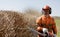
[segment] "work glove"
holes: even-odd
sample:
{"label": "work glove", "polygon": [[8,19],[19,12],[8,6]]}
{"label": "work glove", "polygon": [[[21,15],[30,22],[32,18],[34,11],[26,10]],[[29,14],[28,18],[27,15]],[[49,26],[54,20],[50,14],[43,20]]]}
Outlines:
{"label": "work glove", "polygon": [[56,37],[56,34],[54,34],[54,37]]}

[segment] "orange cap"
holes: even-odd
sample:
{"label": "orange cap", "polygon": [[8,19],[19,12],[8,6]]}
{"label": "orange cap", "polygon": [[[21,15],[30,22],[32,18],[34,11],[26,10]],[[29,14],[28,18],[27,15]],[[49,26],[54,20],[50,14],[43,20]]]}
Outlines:
{"label": "orange cap", "polygon": [[49,10],[50,8],[50,6],[46,5],[41,9],[45,10]]}

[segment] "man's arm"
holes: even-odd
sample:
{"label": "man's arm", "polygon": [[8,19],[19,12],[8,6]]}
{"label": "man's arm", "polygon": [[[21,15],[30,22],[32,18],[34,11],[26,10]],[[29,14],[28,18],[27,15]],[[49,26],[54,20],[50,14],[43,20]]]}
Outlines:
{"label": "man's arm", "polygon": [[53,33],[56,34],[57,34],[57,30],[55,21],[54,20],[53,18],[53,27],[52,25]]}
{"label": "man's arm", "polygon": [[38,27],[37,26],[37,31],[42,31],[42,25],[41,27],[42,21],[42,17],[38,17],[40,18],[37,18],[36,23]]}
{"label": "man's arm", "polygon": [[57,33],[56,23],[55,22],[53,17],[53,21],[52,24],[53,26],[52,27],[54,35],[54,37],[56,37]]}

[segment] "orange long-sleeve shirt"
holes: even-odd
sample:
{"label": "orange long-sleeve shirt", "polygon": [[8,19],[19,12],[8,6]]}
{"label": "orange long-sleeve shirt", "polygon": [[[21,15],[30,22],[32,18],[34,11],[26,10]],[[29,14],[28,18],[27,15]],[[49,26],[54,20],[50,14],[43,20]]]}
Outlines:
{"label": "orange long-sleeve shirt", "polygon": [[[54,32],[52,33],[57,34],[57,30],[56,25],[54,19],[55,18],[50,17],[52,16],[47,17],[44,15],[42,16],[38,18],[37,18],[36,22],[38,26],[39,24],[40,29],[45,28],[47,28],[49,32]],[[39,28],[38,27],[38,29],[39,29]]]}

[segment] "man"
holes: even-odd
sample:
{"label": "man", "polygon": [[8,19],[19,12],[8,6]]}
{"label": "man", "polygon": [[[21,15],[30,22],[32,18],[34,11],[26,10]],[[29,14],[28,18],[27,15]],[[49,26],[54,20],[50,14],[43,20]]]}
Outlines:
{"label": "man", "polygon": [[[56,25],[54,20],[55,19],[50,16],[51,12],[51,7],[50,7],[47,5],[43,7],[42,10],[43,15],[41,17],[37,18],[36,22],[38,26],[37,29],[38,32],[43,33],[46,28],[50,34],[51,33],[50,35],[53,37],[53,33],[54,35],[54,37],[56,37],[57,33],[57,30]],[[44,36],[38,35],[38,37],[42,37]]]}

